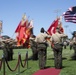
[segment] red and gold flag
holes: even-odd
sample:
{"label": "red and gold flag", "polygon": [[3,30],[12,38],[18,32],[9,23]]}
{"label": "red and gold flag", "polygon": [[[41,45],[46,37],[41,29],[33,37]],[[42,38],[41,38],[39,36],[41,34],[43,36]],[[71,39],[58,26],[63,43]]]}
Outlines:
{"label": "red and gold flag", "polygon": [[25,34],[26,30],[27,20],[22,24],[22,21],[21,21],[15,31],[16,34],[17,32],[17,36],[16,36],[18,44],[17,45],[19,46],[24,44],[27,38],[27,36]]}
{"label": "red and gold flag", "polygon": [[54,34],[56,31],[56,29],[58,25],[59,18],[57,18],[57,19],[53,21],[53,22],[50,26],[47,31],[50,35]]}
{"label": "red and gold flag", "polygon": [[30,30],[31,30],[32,27],[30,27],[30,21],[28,24],[28,20],[24,21],[26,20],[22,20],[19,24],[15,31],[15,33],[17,33],[16,39],[17,37],[17,46],[23,46],[28,48],[29,46],[29,38],[31,34]]}

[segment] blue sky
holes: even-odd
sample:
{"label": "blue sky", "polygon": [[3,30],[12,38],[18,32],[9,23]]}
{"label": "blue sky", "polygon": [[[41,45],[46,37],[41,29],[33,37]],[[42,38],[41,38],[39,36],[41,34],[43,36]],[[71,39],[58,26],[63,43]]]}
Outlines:
{"label": "blue sky", "polygon": [[[68,8],[72,6],[76,6],[76,0],[0,0],[0,20],[4,21],[3,22],[3,33],[0,35],[7,35],[11,37],[14,37],[15,36],[14,32],[19,23],[21,19],[23,14],[26,13],[26,16],[29,17],[29,20],[33,19],[34,21],[34,33],[35,35],[39,34],[41,26],[42,27],[46,28],[44,29],[47,30],[54,20],[56,18],[57,14],[55,11],[58,10],[59,12],[58,11],[58,16],[62,15],[63,13],[63,12],[67,11]],[[71,33],[72,32],[75,30],[76,30],[76,24],[68,22],[66,22],[65,23],[64,18],[62,19],[63,27],[64,28],[66,35],[67,33],[70,38],[72,36]],[[68,27],[66,28],[65,26],[67,25]]]}

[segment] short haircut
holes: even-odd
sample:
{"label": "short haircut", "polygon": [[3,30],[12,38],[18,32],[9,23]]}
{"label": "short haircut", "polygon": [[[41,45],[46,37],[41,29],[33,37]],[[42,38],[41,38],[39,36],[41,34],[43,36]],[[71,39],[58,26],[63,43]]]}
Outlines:
{"label": "short haircut", "polygon": [[43,27],[42,27],[40,31],[42,33],[46,32],[45,31]]}

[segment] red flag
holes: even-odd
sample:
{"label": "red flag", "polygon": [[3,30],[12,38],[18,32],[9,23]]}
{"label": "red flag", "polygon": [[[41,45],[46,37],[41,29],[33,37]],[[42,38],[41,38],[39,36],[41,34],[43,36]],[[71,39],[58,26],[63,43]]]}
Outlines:
{"label": "red flag", "polygon": [[51,35],[55,33],[56,32],[56,28],[58,25],[59,18],[55,19],[57,20],[54,20],[50,27],[48,28],[47,32]]}
{"label": "red flag", "polygon": [[29,39],[33,31],[33,21],[31,20],[28,24],[25,31],[25,35],[27,36],[25,44],[23,44],[24,48],[26,46],[28,49],[30,46],[30,40]]}
{"label": "red flag", "polygon": [[22,26],[26,27],[28,20],[24,21],[23,25],[21,20],[17,27],[15,31],[15,33],[20,32],[20,30]]}
{"label": "red flag", "polygon": [[27,19],[26,21],[21,21],[15,31],[15,33],[19,34],[16,36],[17,40],[18,45],[17,43],[18,47],[19,46],[24,44],[27,38],[27,35],[25,35],[26,30],[26,26],[28,23]]}
{"label": "red flag", "polygon": [[59,33],[64,33],[64,30],[62,26],[62,22],[61,21],[58,25],[59,31]]}
{"label": "red flag", "polygon": [[21,22],[21,20],[17,27],[15,31],[15,33],[19,32],[21,25],[20,27]]}
{"label": "red flag", "polygon": [[31,30],[33,27],[31,24],[31,20],[28,24],[28,20],[26,20],[26,21],[22,23],[22,21],[21,21],[15,31],[15,33],[18,33],[17,38],[16,36],[17,40],[17,46],[21,46],[22,45],[24,47],[28,48],[29,46],[29,38],[31,34]]}

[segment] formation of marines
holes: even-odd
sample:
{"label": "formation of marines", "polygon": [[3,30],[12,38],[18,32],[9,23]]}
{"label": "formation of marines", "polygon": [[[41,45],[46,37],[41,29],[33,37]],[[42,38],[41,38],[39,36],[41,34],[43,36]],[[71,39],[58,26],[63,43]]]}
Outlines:
{"label": "formation of marines", "polygon": [[[39,68],[42,69],[46,68],[46,64],[47,52],[47,47],[49,46],[48,41],[49,37],[50,38],[49,42],[50,40],[50,44],[53,50],[54,54],[54,56],[55,68],[60,69],[62,68],[62,48],[63,50],[62,38],[64,38],[68,36],[63,33],[60,33],[60,30],[57,26],[56,31],[56,33],[51,36],[50,36],[48,32],[47,33],[43,27],[42,27],[40,31],[40,35],[39,33],[33,41],[36,42],[36,50],[38,54],[39,64]],[[30,38],[30,40],[32,39],[34,38]],[[34,43],[33,42],[33,44],[34,44]],[[34,58],[35,58],[35,57],[34,56]]]}
{"label": "formation of marines", "polygon": [[[56,69],[61,69],[63,67],[62,62],[62,54],[63,48],[66,49],[69,44],[71,50],[73,48],[74,49],[74,53],[72,57],[74,59],[76,59],[76,38],[75,40],[76,36],[76,32],[73,33],[73,38],[69,40],[71,41],[67,41],[68,35],[64,34],[64,31],[62,27],[60,31],[59,25],[56,29],[56,33],[51,36],[47,33],[49,32],[46,32],[44,28],[42,27],[40,31],[40,34],[39,34],[35,37],[33,41],[37,44],[34,45],[36,45],[35,49],[36,47],[36,54],[37,52],[36,56],[37,54],[37,59],[39,59],[39,68],[42,69],[46,68],[46,64],[47,52],[47,47],[49,46],[47,38],[48,40],[50,38],[49,42],[50,40],[50,45],[53,51],[54,55],[54,64]],[[34,44],[33,42],[32,44]]]}
{"label": "formation of marines", "polygon": [[[53,50],[54,56],[54,60],[55,68],[57,69],[61,69],[62,67],[62,56],[63,46],[65,50],[67,45],[67,44],[66,40],[68,36],[65,34],[64,35],[64,30],[62,26],[61,21],[60,23],[56,28],[56,33],[51,35],[48,35],[50,34],[46,31],[45,30],[43,27],[40,29],[40,33],[36,36],[33,34],[30,35],[29,41],[30,47],[32,51],[32,59],[35,60],[39,60],[39,68],[42,69],[46,68],[46,64],[47,52],[47,48],[50,44],[51,49]],[[13,60],[13,49],[16,45],[17,44],[17,40],[9,39],[6,40],[0,39],[0,45],[3,51],[5,59],[9,61],[9,60]],[[72,57],[74,59],[76,59],[76,31],[75,33],[74,31],[73,36],[69,43],[70,49],[71,51],[72,47],[74,49],[74,53]],[[49,40],[49,44],[48,42]]]}

